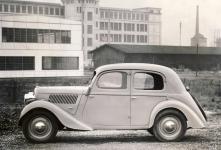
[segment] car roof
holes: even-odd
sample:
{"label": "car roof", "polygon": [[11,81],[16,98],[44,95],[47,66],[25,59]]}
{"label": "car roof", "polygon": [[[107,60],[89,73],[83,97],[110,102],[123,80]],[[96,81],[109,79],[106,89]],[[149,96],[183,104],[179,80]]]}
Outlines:
{"label": "car roof", "polygon": [[160,65],[153,64],[139,63],[121,63],[119,64],[114,64],[106,65],[99,67],[96,69],[96,73],[97,75],[101,73],[101,72],[115,70],[143,70],[157,72],[163,74],[167,83],[167,92],[176,93],[180,93],[186,90],[182,82],[176,72],[174,71],[170,68]]}
{"label": "car roof", "polygon": [[105,71],[112,70],[148,70],[153,71],[160,72],[164,74],[165,74],[169,73],[174,72],[173,70],[167,67],[160,65],[153,64],[141,63],[121,63],[117,64],[111,64],[102,66],[97,68],[96,71],[98,73]]}

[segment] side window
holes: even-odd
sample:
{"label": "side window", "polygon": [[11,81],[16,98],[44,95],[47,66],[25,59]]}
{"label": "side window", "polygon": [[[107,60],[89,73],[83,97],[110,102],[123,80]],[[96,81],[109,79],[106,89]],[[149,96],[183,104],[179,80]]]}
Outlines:
{"label": "side window", "polygon": [[98,79],[97,85],[99,88],[112,89],[125,89],[127,86],[127,77],[126,73],[120,72],[107,72],[109,73],[105,73],[99,77],[101,78]]}
{"label": "side window", "polygon": [[133,86],[134,84],[134,89],[141,90],[162,90],[164,86],[164,84],[162,76],[158,74],[153,73],[139,72],[140,73],[135,73],[134,77],[134,81]]}

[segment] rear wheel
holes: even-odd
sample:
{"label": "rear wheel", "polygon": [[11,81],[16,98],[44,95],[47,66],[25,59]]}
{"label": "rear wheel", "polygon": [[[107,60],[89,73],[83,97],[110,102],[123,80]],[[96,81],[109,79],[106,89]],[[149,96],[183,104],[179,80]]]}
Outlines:
{"label": "rear wheel", "polygon": [[58,127],[56,119],[53,115],[47,112],[33,112],[25,118],[24,119],[22,125],[22,127],[23,133],[27,140],[31,142],[48,142],[52,140],[56,135],[58,130]]}
{"label": "rear wheel", "polygon": [[186,119],[184,115],[178,111],[174,110],[166,110],[157,115],[157,116],[154,123],[153,129],[153,133],[156,138],[160,141],[167,142],[173,141],[177,141],[181,140],[185,133],[187,128],[187,124]]}

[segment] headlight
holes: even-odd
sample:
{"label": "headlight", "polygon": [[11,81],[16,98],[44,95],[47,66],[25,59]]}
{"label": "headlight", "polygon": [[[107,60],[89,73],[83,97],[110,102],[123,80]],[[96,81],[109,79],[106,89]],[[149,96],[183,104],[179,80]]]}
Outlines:
{"label": "headlight", "polygon": [[28,104],[34,101],[35,99],[36,101],[36,99],[33,92],[30,92],[24,95],[24,104]]}

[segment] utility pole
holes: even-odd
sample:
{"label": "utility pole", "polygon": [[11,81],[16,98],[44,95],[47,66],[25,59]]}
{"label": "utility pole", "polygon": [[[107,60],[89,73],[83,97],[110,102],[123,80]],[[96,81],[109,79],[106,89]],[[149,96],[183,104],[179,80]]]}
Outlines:
{"label": "utility pole", "polygon": [[198,71],[199,63],[198,65],[199,61],[199,7],[197,4],[196,17],[196,36],[197,40],[196,43],[197,41],[196,46],[196,78],[198,75]]}
{"label": "utility pole", "polygon": [[180,30],[179,41],[179,45],[182,46],[182,22],[180,22]]}

